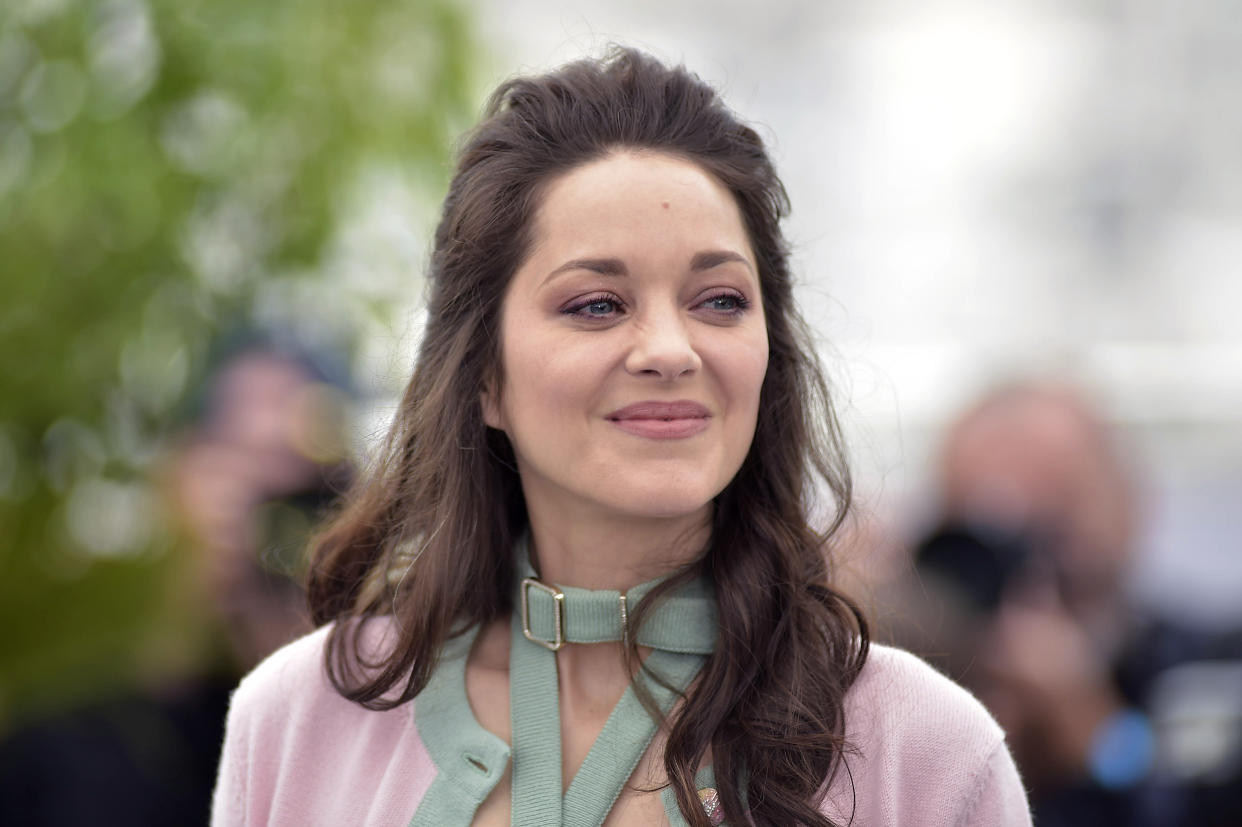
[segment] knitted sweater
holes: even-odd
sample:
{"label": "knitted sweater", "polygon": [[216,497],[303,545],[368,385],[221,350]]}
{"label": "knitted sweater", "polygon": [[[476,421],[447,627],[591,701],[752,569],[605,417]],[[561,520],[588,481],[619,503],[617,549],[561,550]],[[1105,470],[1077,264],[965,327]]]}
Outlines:
{"label": "knitted sweater", "polygon": [[[412,703],[384,712],[370,711],[341,697],[328,682],[322,666],[326,626],[276,652],[244,679],[233,695],[213,805],[213,827],[272,825],[408,825],[424,802],[440,813],[456,810],[464,826],[501,776],[508,758],[507,744],[475,724],[464,698],[464,651],[447,652],[432,682]],[[837,823],[859,825],[954,825],[988,827],[1031,824],[1025,794],[999,727],[975,699],[915,656],[893,648],[873,644],[866,666],[846,696],[847,737],[858,750],[847,757],[848,772],[838,771],[821,808]],[[461,677],[440,679],[440,672]]]}

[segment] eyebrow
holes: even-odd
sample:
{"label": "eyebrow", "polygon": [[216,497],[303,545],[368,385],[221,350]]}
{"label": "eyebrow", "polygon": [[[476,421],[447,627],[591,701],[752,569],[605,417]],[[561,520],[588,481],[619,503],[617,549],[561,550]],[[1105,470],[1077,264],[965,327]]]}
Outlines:
{"label": "eyebrow", "polygon": [[741,263],[749,269],[753,269],[749,261],[744,257],[736,252],[725,250],[711,250],[697,253],[691,260],[691,270],[697,272],[711,269],[726,263],[735,262]]}
{"label": "eyebrow", "polygon": [[[623,261],[617,258],[583,258],[567,261],[550,272],[543,282],[546,283],[561,273],[573,270],[584,270],[607,276],[625,276],[629,273]],[[749,269],[754,269],[748,260],[736,252],[725,250],[711,250],[696,253],[691,259],[690,268],[692,272],[706,271],[726,263],[736,262],[744,265]]]}
{"label": "eyebrow", "polygon": [[564,263],[549,273],[545,281],[549,281],[557,275],[572,270],[585,270],[608,276],[621,276],[628,275],[628,271],[624,263],[618,258],[584,258],[582,259],[574,259]]}

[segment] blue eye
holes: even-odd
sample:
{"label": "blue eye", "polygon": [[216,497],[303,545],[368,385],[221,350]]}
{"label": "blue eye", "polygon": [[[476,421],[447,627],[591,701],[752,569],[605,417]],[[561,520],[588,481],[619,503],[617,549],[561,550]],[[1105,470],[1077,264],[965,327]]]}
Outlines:
{"label": "blue eye", "polygon": [[617,298],[607,295],[595,295],[585,297],[565,307],[561,312],[567,315],[587,319],[607,319],[615,317],[623,313],[625,308]]}
{"label": "blue eye", "polygon": [[728,315],[740,314],[749,306],[749,302],[742,295],[731,293],[722,293],[705,299],[699,306],[713,312]]}

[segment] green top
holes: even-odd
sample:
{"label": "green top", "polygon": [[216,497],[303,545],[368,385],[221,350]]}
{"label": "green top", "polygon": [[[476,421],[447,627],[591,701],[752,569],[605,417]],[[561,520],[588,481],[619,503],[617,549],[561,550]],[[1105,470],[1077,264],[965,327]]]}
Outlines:
{"label": "green top", "polygon": [[[465,686],[466,661],[479,629],[475,628],[446,644],[439,666],[415,701],[414,712],[419,734],[438,771],[411,821],[411,827],[467,826],[512,761],[512,824],[516,827],[601,824],[657,730],[656,724],[643,708],[632,688],[628,686],[566,792],[562,793],[559,699],[554,648],[558,640],[571,644],[622,640],[627,633],[628,612],[660,582],[643,583],[623,596],[620,592],[559,588],[536,581],[521,547],[519,573],[528,576],[517,587],[510,658],[510,704],[514,747],[481,726],[470,709]],[[677,689],[673,691],[642,674],[638,677],[665,713],[698,672],[715,643],[715,599],[707,582],[695,581],[664,600],[650,614],[639,635],[639,643],[654,648],[644,665]],[[686,825],[669,787],[662,794],[670,826]],[[713,786],[710,766],[698,774],[699,787]]]}

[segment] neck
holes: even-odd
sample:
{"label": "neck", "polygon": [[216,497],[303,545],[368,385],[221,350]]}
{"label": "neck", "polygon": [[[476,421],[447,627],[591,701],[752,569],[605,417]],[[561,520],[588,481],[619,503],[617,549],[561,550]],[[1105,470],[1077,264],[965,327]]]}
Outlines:
{"label": "neck", "polygon": [[530,509],[532,563],[543,580],[560,585],[589,589],[610,589],[624,591],[646,581],[671,573],[691,563],[701,555],[710,532],[710,507],[699,513],[673,518],[619,518],[608,515],[585,515],[579,519],[567,519],[565,514],[542,514],[536,509]]}

